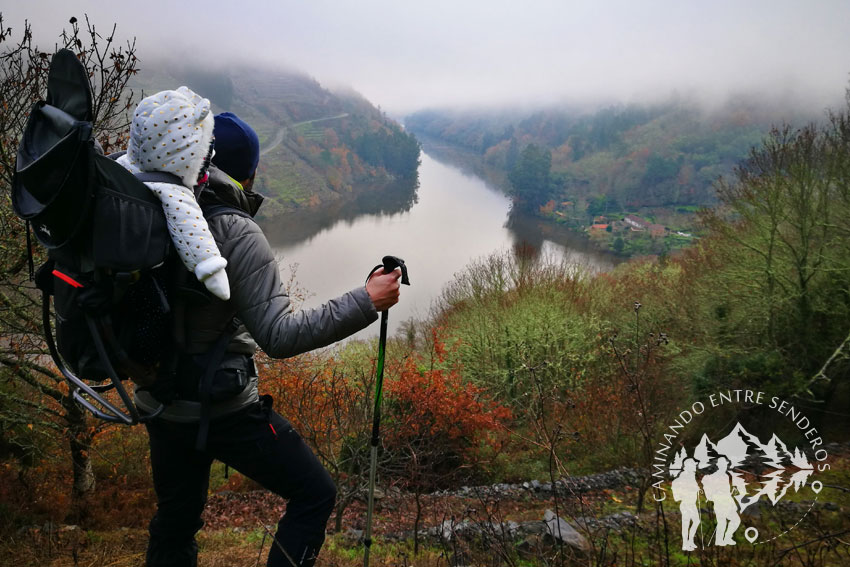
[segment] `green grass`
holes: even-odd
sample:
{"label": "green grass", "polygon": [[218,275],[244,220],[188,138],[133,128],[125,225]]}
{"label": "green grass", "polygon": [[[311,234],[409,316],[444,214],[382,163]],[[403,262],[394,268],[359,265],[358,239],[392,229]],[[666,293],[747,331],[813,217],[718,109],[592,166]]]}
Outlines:
{"label": "green grass", "polygon": [[312,123],[303,123],[294,127],[297,136],[301,136],[306,140],[314,142],[318,142],[323,140],[325,135],[323,127],[317,126]]}
{"label": "green grass", "polygon": [[[388,541],[376,536],[370,549],[370,564],[378,566],[402,565],[419,566],[430,566],[445,565],[444,551],[442,548],[421,542],[418,554],[414,557],[413,540],[401,542]],[[362,565],[364,552],[364,547],[361,542],[357,542],[341,534],[337,534],[327,539],[320,556],[320,565],[337,565],[341,566],[356,565]]]}
{"label": "green grass", "polygon": [[306,205],[314,194],[320,194],[321,190],[325,188],[325,180],[313,169],[287,148],[280,146],[270,153],[270,159],[265,160],[261,167],[260,176],[263,192],[277,197],[283,204],[290,203],[296,206]]}

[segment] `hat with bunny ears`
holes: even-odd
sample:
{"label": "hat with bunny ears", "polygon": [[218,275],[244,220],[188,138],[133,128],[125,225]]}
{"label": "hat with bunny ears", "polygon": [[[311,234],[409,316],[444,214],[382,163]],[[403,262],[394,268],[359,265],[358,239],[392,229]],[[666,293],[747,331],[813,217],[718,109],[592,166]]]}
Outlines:
{"label": "hat with bunny ears", "polygon": [[209,100],[201,97],[183,85],[176,90],[161,91],[142,100],[136,108],[131,126],[129,143],[127,153],[130,163],[142,171],[161,171],[171,173],[179,177],[185,186],[190,188],[197,184],[198,177],[213,138],[214,122]]}

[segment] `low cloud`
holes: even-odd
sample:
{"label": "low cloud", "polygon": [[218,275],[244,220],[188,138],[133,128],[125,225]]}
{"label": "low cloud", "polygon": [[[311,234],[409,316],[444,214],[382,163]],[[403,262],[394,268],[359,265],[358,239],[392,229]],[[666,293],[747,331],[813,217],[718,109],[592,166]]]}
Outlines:
{"label": "low cloud", "polygon": [[399,2],[393,0],[248,2],[167,3],[158,1],[129,5],[85,1],[73,3],[46,0],[3,8],[5,24],[19,28],[28,17],[42,45],[51,45],[70,17],[88,13],[101,32],[109,32],[113,22],[119,22],[118,38],[136,37],[141,56],[178,58],[188,64],[212,63],[241,66],[245,61],[299,68],[326,85],[349,85],[389,112],[402,113],[433,106],[475,106],[564,102],[579,104],[626,102],[668,97],[675,91],[717,101],[735,92],[761,92],[801,98],[820,108],[841,100],[850,75],[850,34],[846,33],[850,4],[842,0],[803,3],[796,0],[719,1],[711,3],[671,2],[658,0],[593,2],[538,0],[526,3],[498,0]]}

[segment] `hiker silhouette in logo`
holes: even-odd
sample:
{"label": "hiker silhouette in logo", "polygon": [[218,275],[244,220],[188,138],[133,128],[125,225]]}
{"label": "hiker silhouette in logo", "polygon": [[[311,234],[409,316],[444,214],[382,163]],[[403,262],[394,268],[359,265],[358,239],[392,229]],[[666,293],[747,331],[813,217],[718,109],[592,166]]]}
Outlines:
{"label": "hiker silhouette in logo", "polygon": [[[289,422],[272,409],[272,397],[258,394],[258,377],[252,356],[259,346],[269,357],[284,358],[331,344],[365,328],[399,300],[399,272],[376,270],[365,284],[317,308],[293,311],[272,250],[253,217],[263,198],[251,190],[259,158],[259,142],[255,131],[237,116],[227,113],[215,117],[215,151],[207,178],[194,191],[225,264],[231,299],[213,297],[197,302],[186,301],[183,311],[180,358],[175,375],[174,398],[166,401],[160,416],[145,423],[149,433],[152,471],[158,506],[152,522],[146,559],[148,567],[196,566],[198,550],[194,535],[204,525],[201,516],[206,502],[211,464],[215,458],[288,500],[266,563],[271,567],[312,566],[325,538],[325,526],[335,505],[336,489],[327,471]],[[135,400],[140,410],[152,413],[162,402],[151,390],[137,389]],[[194,124],[180,113],[169,127],[174,131]],[[195,152],[193,166],[201,171],[205,152]]]}
{"label": "hiker silhouette in logo", "polygon": [[696,463],[693,458],[686,458],[683,463],[681,472],[672,482],[671,487],[673,495],[675,501],[680,502],[680,509],[682,520],[682,550],[691,551],[696,549],[695,538],[696,532],[700,522],[700,518],[698,506],[698,499],[700,488],[696,478]]}
{"label": "hiker silhouette in logo", "polygon": [[733,536],[740,524],[740,519],[735,498],[732,491],[731,478],[728,472],[729,460],[722,456],[716,459],[717,471],[702,477],[702,486],[707,499],[712,502],[717,525],[715,534],[715,544],[719,546],[736,545]]}

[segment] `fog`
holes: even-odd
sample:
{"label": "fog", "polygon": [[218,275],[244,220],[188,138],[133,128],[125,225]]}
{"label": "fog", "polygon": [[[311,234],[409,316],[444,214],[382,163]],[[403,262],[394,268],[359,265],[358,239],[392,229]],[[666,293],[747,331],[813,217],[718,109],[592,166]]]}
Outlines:
{"label": "fog", "polygon": [[120,3],[95,1],[40,0],[3,7],[4,25],[20,28],[25,18],[31,21],[38,42],[50,46],[70,17],[88,15],[102,33],[110,31],[113,21],[118,23],[117,39],[136,38],[142,65],[163,56],[215,64],[239,65],[249,61],[303,70],[327,87],[349,86],[390,113],[399,115],[425,107],[515,105],[550,103],[593,104],[626,103],[666,97],[675,92],[714,102],[734,93],[759,92],[767,96],[801,99],[819,108],[841,101],[850,76],[850,3],[845,0],[718,0],[709,3],[650,0],[573,1],[567,0],[434,0],[419,2],[393,0],[326,0],[167,2]]}

